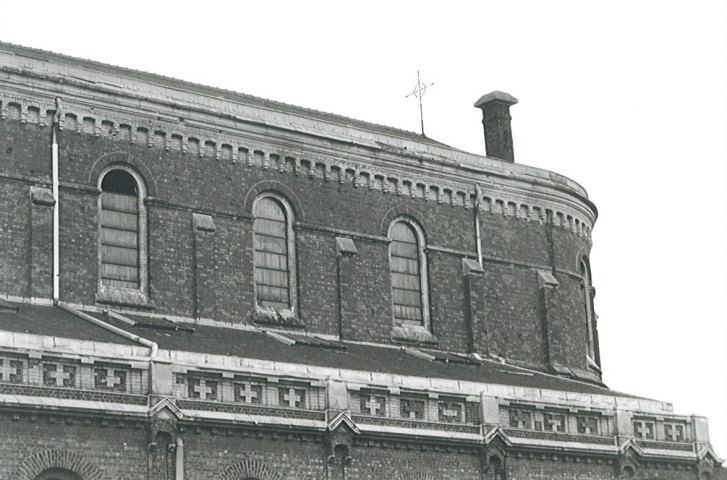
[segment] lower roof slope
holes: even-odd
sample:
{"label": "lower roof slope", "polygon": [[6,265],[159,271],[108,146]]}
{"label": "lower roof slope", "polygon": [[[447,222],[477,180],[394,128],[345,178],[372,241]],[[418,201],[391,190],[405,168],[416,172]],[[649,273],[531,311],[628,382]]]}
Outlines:
{"label": "lower roof slope", "polygon": [[[103,312],[87,311],[93,317],[158,344],[159,349],[217,355],[227,355],[236,357],[340,369],[430,378],[436,378],[578,393],[628,397],[634,396],[612,391],[606,387],[586,383],[488,360],[480,362],[458,362],[455,355],[449,355],[451,361],[433,360],[430,352],[415,351],[412,355],[410,349],[349,342],[298,342],[291,344],[279,338],[295,339],[295,337],[258,330],[175,322],[160,318],[123,314],[136,325],[112,317]],[[54,306],[31,305],[23,303],[3,302],[0,306],[0,332],[5,331],[127,345],[135,343]]]}

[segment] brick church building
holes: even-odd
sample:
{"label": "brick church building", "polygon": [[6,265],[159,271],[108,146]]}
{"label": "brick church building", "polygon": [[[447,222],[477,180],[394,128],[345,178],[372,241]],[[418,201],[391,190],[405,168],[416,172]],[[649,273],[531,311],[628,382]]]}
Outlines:
{"label": "brick church building", "polygon": [[0,44],[0,480],[35,480],[532,479],[717,479],[721,459],[711,450],[706,418],[676,414],[668,403],[615,392],[602,383],[589,251],[597,209],[579,184],[553,172],[514,163],[509,108],[518,101],[504,92],[487,93],[474,104],[482,113],[488,156],[467,153],[414,133],[210,87],[9,44]]}

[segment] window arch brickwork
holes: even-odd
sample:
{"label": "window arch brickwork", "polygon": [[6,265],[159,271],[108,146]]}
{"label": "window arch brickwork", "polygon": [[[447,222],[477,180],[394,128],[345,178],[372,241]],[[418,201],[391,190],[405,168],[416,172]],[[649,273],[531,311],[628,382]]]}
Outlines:
{"label": "window arch brickwork", "polygon": [[305,221],[305,213],[301,203],[291,188],[280,182],[273,180],[266,180],[257,183],[251,187],[246,194],[243,203],[242,209],[245,214],[252,216],[254,204],[259,197],[267,192],[277,192],[285,200],[286,204],[292,211],[294,219],[301,222]]}
{"label": "window arch brickwork", "polygon": [[156,183],[149,169],[140,161],[133,156],[129,154],[121,152],[112,152],[101,157],[95,162],[90,171],[88,180],[89,184],[98,186],[100,181],[100,177],[114,165],[126,165],[136,171],[143,178],[146,189],[146,194],[150,197],[157,197],[157,192]]}
{"label": "window arch brickwork", "polygon": [[283,476],[272,468],[266,464],[255,460],[245,460],[227,466],[223,472],[217,478],[217,480],[245,480],[249,479],[262,480],[283,480]]}
{"label": "window arch brickwork", "polygon": [[33,480],[47,470],[52,469],[65,469],[79,476],[84,480],[102,480],[103,476],[100,470],[79,454],[67,450],[57,449],[48,449],[36,453],[26,458],[15,472],[8,480]]}

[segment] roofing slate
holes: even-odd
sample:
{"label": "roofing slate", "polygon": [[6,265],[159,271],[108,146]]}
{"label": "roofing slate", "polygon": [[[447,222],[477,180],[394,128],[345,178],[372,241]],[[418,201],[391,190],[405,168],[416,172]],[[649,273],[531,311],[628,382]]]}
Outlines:
{"label": "roofing slate", "polygon": [[[96,318],[157,343],[160,349],[219,355],[227,355],[262,360],[362,371],[368,371],[410,376],[428,377],[573,392],[634,397],[607,388],[545,374],[491,361],[485,361],[478,365],[436,362],[412,355],[399,348],[344,342],[347,350],[337,350],[307,345],[287,345],[261,331],[214,326],[157,319],[154,323],[168,327],[175,324],[184,328],[150,328],[144,322],[135,327],[113,318],[102,312],[85,311]],[[7,302],[18,310],[0,309],[0,330],[55,336],[90,341],[118,343],[126,345],[135,343],[56,307]],[[135,320],[151,317],[123,314]]]}

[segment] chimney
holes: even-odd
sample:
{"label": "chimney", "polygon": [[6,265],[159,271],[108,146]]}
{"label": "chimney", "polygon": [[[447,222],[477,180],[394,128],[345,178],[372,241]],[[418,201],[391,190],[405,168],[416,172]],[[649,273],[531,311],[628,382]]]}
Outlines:
{"label": "chimney", "polygon": [[483,122],[487,156],[514,163],[514,154],[511,125],[511,118],[509,110],[510,106],[518,103],[518,100],[509,94],[501,91],[494,91],[481,97],[474,105],[474,106],[483,110]]}

